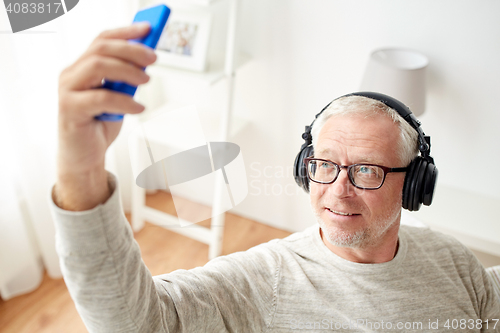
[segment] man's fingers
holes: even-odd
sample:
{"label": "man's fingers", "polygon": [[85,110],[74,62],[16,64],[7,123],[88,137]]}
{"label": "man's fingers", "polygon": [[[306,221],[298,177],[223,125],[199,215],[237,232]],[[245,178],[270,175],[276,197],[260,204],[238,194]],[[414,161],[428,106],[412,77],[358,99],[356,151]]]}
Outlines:
{"label": "man's fingers", "polygon": [[81,98],[83,103],[88,103],[88,112],[92,115],[98,115],[104,112],[108,113],[127,114],[136,114],[141,112],[144,110],[144,106],[135,101],[132,97],[126,94],[115,92],[105,89],[96,89],[92,91],[86,91],[85,94],[88,94],[88,100],[83,96],[78,96]]}
{"label": "man's fingers", "polygon": [[77,66],[74,67],[63,75],[67,77],[61,78],[61,82],[66,90],[74,90],[79,91],[94,88],[100,86],[103,78],[112,81],[116,81],[125,82],[134,86],[148,82],[149,76],[140,68],[134,65],[115,58],[99,56],[93,56],[85,59]]}
{"label": "man's fingers", "polygon": [[67,68],[61,73],[59,81],[60,105],[60,113],[64,118],[68,117],[75,119],[87,120],[104,112],[117,114],[138,113],[144,110],[143,106],[133,100],[131,96],[106,89],[100,88],[103,79],[122,82],[135,86],[145,83],[149,80],[149,76],[142,69],[155,61],[156,57],[153,50],[138,44],[132,43],[127,40],[144,37],[150,30],[149,22],[105,31],[98,36],[84,54],[72,65]]}
{"label": "man's fingers", "polygon": [[60,100],[60,109],[64,116],[76,119],[79,118],[87,118],[102,114],[102,113],[125,114],[136,114],[141,112],[144,110],[144,106],[134,101],[132,97],[126,94],[116,92],[106,89],[94,89],[78,92],[71,92],[67,94],[65,100]]}
{"label": "man's fingers", "polygon": [[97,39],[101,38],[108,39],[134,39],[142,37],[146,35],[150,31],[150,27],[149,23],[145,22],[141,22],[139,23],[135,23],[130,26],[109,30],[104,31],[100,33]]}
{"label": "man's fingers", "polygon": [[129,42],[117,39],[98,39],[88,49],[82,57],[82,59],[94,55],[100,55],[108,57],[115,57],[127,62],[131,62],[140,67],[143,68],[153,63],[156,59],[156,55],[153,49],[138,43]]}

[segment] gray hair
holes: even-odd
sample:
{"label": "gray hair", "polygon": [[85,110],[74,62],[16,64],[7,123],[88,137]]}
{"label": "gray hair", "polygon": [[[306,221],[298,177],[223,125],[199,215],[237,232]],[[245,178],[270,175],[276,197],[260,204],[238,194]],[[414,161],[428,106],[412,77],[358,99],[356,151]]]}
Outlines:
{"label": "gray hair", "polygon": [[314,150],[316,151],[316,145],[319,134],[324,125],[330,117],[335,115],[364,114],[368,116],[382,113],[387,115],[397,124],[401,132],[398,153],[401,163],[405,166],[409,164],[418,154],[418,136],[417,131],[392,108],[377,100],[360,96],[349,96],[340,98],[332,102],[321,114],[315,121],[311,130],[312,140]]}

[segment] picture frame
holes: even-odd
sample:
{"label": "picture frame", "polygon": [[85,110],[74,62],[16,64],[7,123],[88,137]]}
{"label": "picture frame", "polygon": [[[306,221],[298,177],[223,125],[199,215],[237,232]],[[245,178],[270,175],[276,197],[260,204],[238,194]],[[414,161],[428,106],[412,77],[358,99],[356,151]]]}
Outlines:
{"label": "picture frame", "polygon": [[173,10],[157,45],[158,64],[171,67],[201,72],[205,71],[207,67],[207,57],[212,19],[210,12],[198,11],[189,11]]}

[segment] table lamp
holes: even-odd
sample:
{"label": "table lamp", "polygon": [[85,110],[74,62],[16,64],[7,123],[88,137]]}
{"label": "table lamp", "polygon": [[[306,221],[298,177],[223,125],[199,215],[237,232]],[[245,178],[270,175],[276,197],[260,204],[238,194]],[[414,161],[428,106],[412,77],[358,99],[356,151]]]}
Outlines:
{"label": "table lamp", "polygon": [[410,108],[416,117],[422,115],[425,109],[426,98],[425,77],[425,70],[428,64],[428,58],[424,55],[420,53],[409,49],[389,48],[382,48],[372,52],[369,59],[360,88],[361,91],[371,91],[386,94],[399,100]]}

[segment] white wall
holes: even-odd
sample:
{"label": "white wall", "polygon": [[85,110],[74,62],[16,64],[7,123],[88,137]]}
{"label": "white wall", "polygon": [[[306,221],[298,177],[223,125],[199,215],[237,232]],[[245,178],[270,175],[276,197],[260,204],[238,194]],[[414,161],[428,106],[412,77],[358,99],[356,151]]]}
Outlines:
{"label": "white wall", "polygon": [[[500,20],[500,2],[492,0],[440,0],[376,0],[351,1],[329,0],[241,0],[239,39],[240,48],[253,57],[253,61],[238,72],[234,113],[250,119],[250,125],[232,140],[241,146],[249,178],[249,196],[233,212],[288,230],[300,230],[313,222],[308,196],[295,185],[292,175],[292,164],[302,142],[301,133],[321,108],[334,98],[358,89],[369,54],[373,49],[386,46],[407,47],[421,51],[430,58],[428,82],[429,88],[427,111],[422,118],[423,128],[433,139],[433,154],[440,172],[439,185],[473,195],[477,194],[493,203],[500,203],[500,179],[494,175],[500,159],[498,148],[500,113],[494,105],[494,97],[500,85]],[[30,150],[36,151],[36,135],[49,135],[51,156],[47,174],[54,178],[56,83],[59,70],[74,61],[88,46],[97,33],[104,29],[127,24],[135,11],[134,1],[123,2],[119,0],[107,1],[105,7],[97,0],[81,1],[76,8],[63,17],[40,27],[40,31],[55,31],[57,34],[35,34],[2,35],[0,51],[2,87],[4,112],[21,122],[27,118],[25,131],[41,128],[28,138],[35,141]],[[127,181],[128,155],[117,162],[122,181]],[[129,206],[130,185],[123,184],[125,207]],[[6,31],[8,17],[2,14],[0,25]],[[52,126],[35,126],[49,119],[45,114],[50,114]],[[5,105],[14,105],[24,112],[21,116]],[[492,221],[477,220],[486,231]],[[473,212],[478,207],[454,205]],[[216,85],[213,96],[220,95],[220,85]],[[49,101],[38,107],[40,96]],[[115,152],[118,157],[127,149],[122,147]],[[50,67],[41,60],[51,58]],[[431,211],[437,204],[422,210]],[[218,17],[215,25],[222,26]],[[31,99],[17,98],[20,94]]]}
{"label": "white wall", "polygon": [[[251,118],[252,124],[240,135],[232,140],[241,145],[249,177],[250,193],[247,199],[236,208],[235,212],[284,229],[299,230],[314,222],[310,211],[308,198],[294,183],[291,166],[302,142],[300,135],[321,108],[337,96],[358,90],[369,53],[376,48],[390,46],[416,49],[429,56],[427,111],[421,118],[425,132],[432,136],[432,152],[439,170],[439,186],[453,187],[471,194],[479,193],[500,204],[500,177],[494,176],[500,162],[498,143],[500,139],[500,112],[495,105],[495,97],[500,85],[500,23],[498,17],[500,2],[487,0],[471,1],[387,0],[381,1],[297,0],[243,0],[239,40],[241,48],[255,59],[252,63],[239,72],[237,87],[236,112]],[[266,169],[271,178],[261,174]]]}

